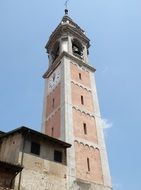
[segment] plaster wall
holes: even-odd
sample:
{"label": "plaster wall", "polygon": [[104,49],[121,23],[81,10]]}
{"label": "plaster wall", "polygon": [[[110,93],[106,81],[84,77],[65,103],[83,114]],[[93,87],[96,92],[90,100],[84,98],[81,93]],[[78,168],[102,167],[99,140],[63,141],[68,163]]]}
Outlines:
{"label": "plaster wall", "polygon": [[[62,162],[64,164],[66,164],[66,150],[60,146],[56,143],[52,143],[44,141],[40,141],[42,140],[35,138],[37,139],[32,138],[30,139],[27,141],[26,140],[24,154],[25,156],[25,153],[29,155],[30,155],[29,158],[28,156],[29,160],[31,155],[31,160],[33,158],[34,161],[34,157],[38,159],[42,159],[52,161],[54,162],[54,150],[58,150],[58,151],[62,152],[63,159]],[[32,153],[31,152],[31,144],[32,140],[34,142],[40,143],[40,155],[35,155]],[[21,159],[19,155],[19,163]],[[25,163],[27,164],[26,161]]]}
{"label": "plaster wall", "polygon": [[0,148],[0,160],[6,162],[14,164],[17,164],[18,162],[19,153],[21,146],[22,142],[22,138],[21,134],[15,134],[4,138],[2,141]]}
{"label": "plaster wall", "polygon": [[92,182],[88,182],[78,179],[77,178],[74,182],[74,183],[71,189],[68,190],[112,190],[112,188],[108,186],[100,185],[102,184],[97,184]]}
{"label": "plaster wall", "polygon": [[[43,159],[39,157],[27,154],[24,154],[24,161],[23,159],[24,168],[22,172],[21,179],[21,186],[20,190],[58,190],[58,189],[62,190],[66,190],[66,186],[67,178],[66,180],[67,169],[65,165],[50,161]],[[19,174],[16,178],[14,190],[18,190],[19,176]]]}

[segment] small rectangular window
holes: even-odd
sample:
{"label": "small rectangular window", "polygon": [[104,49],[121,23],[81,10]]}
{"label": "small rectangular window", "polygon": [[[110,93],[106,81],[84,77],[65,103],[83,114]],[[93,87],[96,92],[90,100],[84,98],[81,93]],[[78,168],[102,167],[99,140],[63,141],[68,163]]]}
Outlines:
{"label": "small rectangular window", "polygon": [[40,155],[40,144],[35,142],[31,142],[31,153],[38,155]]}
{"label": "small rectangular window", "polygon": [[87,134],[87,130],[86,123],[83,123],[84,134],[86,135]]}
{"label": "small rectangular window", "polygon": [[81,73],[79,73],[79,77],[80,81],[82,78],[81,77]]}
{"label": "small rectangular window", "polygon": [[84,99],[82,95],[81,98],[81,104],[84,105]]}
{"label": "small rectangular window", "polygon": [[62,152],[60,151],[55,150],[54,153],[54,161],[61,163],[62,163]]}
{"label": "small rectangular window", "polygon": [[87,159],[87,166],[89,172],[90,170],[90,161],[88,157]]}

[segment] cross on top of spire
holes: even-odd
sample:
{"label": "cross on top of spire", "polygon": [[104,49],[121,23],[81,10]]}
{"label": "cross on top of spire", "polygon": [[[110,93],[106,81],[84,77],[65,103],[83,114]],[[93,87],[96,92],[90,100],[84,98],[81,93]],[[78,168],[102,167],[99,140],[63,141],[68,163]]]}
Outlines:
{"label": "cross on top of spire", "polygon": [[65,15],[68,15],[68,1],[70,0],[66,0],[65,3]]}

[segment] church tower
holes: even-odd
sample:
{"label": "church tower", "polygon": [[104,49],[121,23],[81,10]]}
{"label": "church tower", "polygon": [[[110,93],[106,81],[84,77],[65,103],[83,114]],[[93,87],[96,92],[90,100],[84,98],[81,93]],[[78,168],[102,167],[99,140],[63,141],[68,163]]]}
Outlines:
{"label": "church tower", "polygon": [[68,173],[67,177],[68,183],[66,189],[69,190],[111,190],[112,188],[106,149],[104,139],[100,112],[94,77],[95,68],[90,65],[88,61],[90,42],[83,29],[80,28],[68,15],[68,10],[65,10],[65,15],[60,23],[51,35],[46,45],[49,61],[49,65],[47,70],[43,76],[45,83],[44,106],[43,111],[42,132],[53,137],[70,143],[72,146],[67,153],[67,159]]}

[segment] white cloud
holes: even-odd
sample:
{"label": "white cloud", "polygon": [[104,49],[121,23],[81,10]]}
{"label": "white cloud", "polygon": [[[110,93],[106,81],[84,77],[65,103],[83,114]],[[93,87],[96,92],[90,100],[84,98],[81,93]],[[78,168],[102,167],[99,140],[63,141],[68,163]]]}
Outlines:
{"label": "white cloud", "polygon": [[122,184],[118,183],[113,183],[113,188],[114,190],[118,190],[123,189],[123,188]]}
{"label": "white cloud", "polygon": [[102,123],[103,129],[108,129],[112,127],[113,127],[113,123],[112,123],[106,119],[102,119]]}
{"label": "white cloud", "polygon": [[102,69],[101,73],[104,74],[108,72],[109,70],[108,66],[106,66]]}

